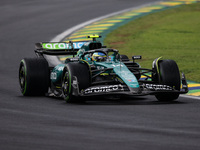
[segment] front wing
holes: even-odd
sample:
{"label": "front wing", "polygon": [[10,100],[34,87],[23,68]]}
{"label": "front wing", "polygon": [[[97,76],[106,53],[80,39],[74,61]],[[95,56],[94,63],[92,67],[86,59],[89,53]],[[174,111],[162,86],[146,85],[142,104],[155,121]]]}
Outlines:
{"label": "front wing", "polygon": [[92,86],[86,89],[79,91],[78,82],[76,78],[75,77],[72,84],[73,92],[72,94],[76,96],[85,96],[110,95],[130,95],[135,96],[150,95],[154,95],[160,93],[171,93],[184,94],[188,92],[188,86],[184,76],[183,74],[182,81],[182,87],[180,90],[176,90],[172,87],[167,85],[158,84],[150,83],[141,83],[139,88],[131,88],[126,85],[119,83],[121,84],[104,85],[100,85]]}

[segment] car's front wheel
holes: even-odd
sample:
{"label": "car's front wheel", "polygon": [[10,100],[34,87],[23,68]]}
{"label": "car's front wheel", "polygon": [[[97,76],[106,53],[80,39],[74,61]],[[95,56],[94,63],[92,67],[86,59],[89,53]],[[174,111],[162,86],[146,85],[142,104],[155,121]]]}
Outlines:
{"label": "car's front wheel", "polygon": [[[180,79],[180,74],[179,69],[175,61],[173,60],[160,60],[158,63],[159,74],[158,75],[160,78],[160,84],[167,85],[173,87],[174,89],[179,91],[180,89],[181,82]],[[169,93],[165,92],[167,93],[163,93],[157,94],[155,95],[158,100],[161,101],[172,101],[178,99],[179,95],[178,93]]]}
{"label": "car's front wheel", "polygon": [[[84,63],[76,62],[69,62],[71,63],[67,63],[64,69],[63,73],[62,84],[62,88],[63,96],[67,103],[77,102],[76,101],[78,100],[73,93],[75,93],[76,88],[72,86],[73,82],[78,82],[77,83],[79,92],[84,89],[88,88],[91,82],[91,77],[89,68],[88,64]],[[74,78],[78,79],[75,81]]]}

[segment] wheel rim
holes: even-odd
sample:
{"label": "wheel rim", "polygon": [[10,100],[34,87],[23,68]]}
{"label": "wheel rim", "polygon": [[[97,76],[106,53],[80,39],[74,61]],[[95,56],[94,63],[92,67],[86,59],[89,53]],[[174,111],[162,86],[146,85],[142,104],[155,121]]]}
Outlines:
{"label": "wheel rim", "polygon": [[26,74],[25,70],[26,72],[25,67],[22,63],[20,66],[19,73],[19,80],[21,91],[24,95],[25,92],[26,86]]}
{"label": "wheel rim", "polygon": [[69,73],[70,72],[66,71],[64,76],[62,86],[64,98],[67,100],[69,98],[70,88],[70,82]]}

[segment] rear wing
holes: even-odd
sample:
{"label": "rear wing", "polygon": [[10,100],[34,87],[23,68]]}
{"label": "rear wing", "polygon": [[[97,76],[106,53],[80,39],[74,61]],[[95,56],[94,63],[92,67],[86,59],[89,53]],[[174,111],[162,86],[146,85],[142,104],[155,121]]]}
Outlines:
{"label": "rear wing", "polygon": [[92,35],[86,36],[86,38],[92,38],[94,43],[95,44],[90,43],[92,44],[85,45],[84,44],[89,41],[74,42],[70,41],[68,43],[66,42],[45,42],[37,43],[35,44],[36,48],[35,52],[37,56],[38,55],[42,56],[43,54],[52,55],[76,55],[78,50],[84,45],[85,47],[88,47],[89,45],[89,49],[87,50],[93,49],[102,48],[102,44],[100,43],[96,43],[96,38],[101,38],[101,36],[94,34]]}
{"label": "rear wing", "polygon": [[50,55],[76,55],[77,51],[87,42],[89,41],[76,42],[72,42],[70,41],[69,43],[65,42],[43,42],[37,43],[35,44],[36,48],[35,53],[41,55],[45,54]]}

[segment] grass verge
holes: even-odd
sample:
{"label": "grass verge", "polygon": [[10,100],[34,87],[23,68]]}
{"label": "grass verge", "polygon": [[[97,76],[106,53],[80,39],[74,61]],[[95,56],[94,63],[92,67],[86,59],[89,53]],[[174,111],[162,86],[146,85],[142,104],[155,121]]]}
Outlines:
{"label": "grass verge", "polygon": [[143,59],[138,61],[142,67],[151,68],[152,61],[156,58],[161,56],[165,59],[172,59],[176,61],[179,67],[180,71],[185,73],[187,79],[193,81],[200,82],[200,3],[185,5],[175,8],[166,10],[156,13],[150,14],[135,20],[125,25],[120,27],[109,34],[107,36],[104,41],[104,44],[108,46],[119,50],[121,54],[125,54],[131,57],[133,55],[142,55]]}

